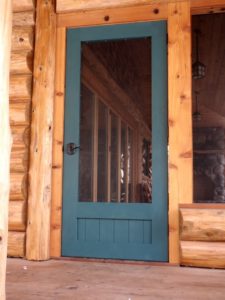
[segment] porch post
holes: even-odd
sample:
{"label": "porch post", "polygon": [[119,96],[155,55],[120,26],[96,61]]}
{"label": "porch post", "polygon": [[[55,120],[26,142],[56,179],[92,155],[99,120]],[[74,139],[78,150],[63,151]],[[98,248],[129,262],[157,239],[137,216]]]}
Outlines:
{"label": "porch post", "polygon": [[10,0],[1,0],[0,3],[0,70],[0,299],[5,300],[5,285],[6,265],[7,249],[8,227],[8,206],[10,182],[9,178],[11,143],[11,138],[9,122],[9,72],[10,60],[12,23],[12,4]]}
{"label": "porch post", "polygon": [[168,4],[168,34],[169,38],[168,53],[168,59],[169,99],[169,225],[169,261],[172,263],[179,263],[180,259],[179,254],[179,203],[192,203],[193,193],[193,164],[192,141],[192,110],[191,87],[191,21],[190,0],[182,1]]}
{"label": "porch post", "polygon": [[55,61],[56,22],[56,15],[54,9],[54,0],[37,0],[36,17],[36,30],[34,68],[34,75],[32,105],[32,115],[30,157],[29,182],[28,209],[27,239],[26,244],[26,255],[28,260],[45,260],[49,259],[50,245],[50,221],[51,199],[51,187],[52,143],[53,130],[52,126],[53,122],[54,83]]}

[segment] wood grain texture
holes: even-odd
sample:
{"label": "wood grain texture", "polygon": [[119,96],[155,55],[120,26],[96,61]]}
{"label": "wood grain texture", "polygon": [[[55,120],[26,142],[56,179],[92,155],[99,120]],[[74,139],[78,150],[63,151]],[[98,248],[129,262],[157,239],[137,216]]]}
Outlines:
{"label": "wood grain texture", "polygon": [[[176,3],[183,2],[183,0],[126,0],[57,0],[57,13],[64,13],[70,11],[74,11],[104,9],[114,8],[116,7],[121,8],[125,6],[132,6],[137,7],[141,5],[149,5],[147,4],[155,5],[164,4],[166,5],[170,3]],[[191,12],[194,14],[200,14],[207,13],[218,12],[222,12],[225,4],[224,0],[190,0],[191,8]]]}
{"label": "wood grain texture", "polygon": [[169,40],[168,47],[168,65],[169,95],[169,232],[169,261],[172,263],[179,263],[179,203],[192,203],[193,188],[192,151],[192,112],[191,89],[191,38],[190,1],[185,1],[181,3],[173,3],[168,5],[168,36]]}
{"label": "wood grain texture", "polygon": [[[199,58],[206,66],[206,76],[201,80],[193,80],[193,91],[198,91],[200,92],[198,96],[199,110],[201,113],[201,121],[194,123],[195,127],[225,127],[225,106],[224,101],[225,87],[224,83],[225,77],[225,64],[224,60],[225,46],[225,34],[224,30],[225,26],[225,14],[210,14],[208,15],[195,16],[192,18],[193,34],[192,40],[193,48],[192,63],[194,63],[196,59],[196,43],[194,30],[198,29],[201,33],[199,37]],[[197,108],[193,105],[194,110]]]}
{"label": "wood grain texture", "polygon": [[25,255],[25,236],[26,236],[25,232],[10,231],[8,235],[8,256],[17,257],[24,257]]}
{"label": "wood grain texture", "polygon": [[216,204],[208,203],[192,203],[190,204],[180,204],[179,206],[181,209],[186,208],[200,209],[204,208],[209,209],[225,209],[225,203],[214,203]]}
{"label": "wood grain texture", "polygon": [[12,49],[13,51],[22,50],[31,50],[33,49],[34,39],[34,26],[15,26],[13,27],[12,38]]}
{"label": "wood grain texture", "polygon": [[225,1],[223,0],[193,0],[195,1],[191,1],[191,13],[195,15],[198,14],[202,14],[217,13],[224,12],[225,5]]}
{"label": "wood grain texture", "polygon": [[62,220],[62,189],[63,167],[63,155],[62,148],[63,144],[64,128],[64,95],[65,73],[66,32],[66,28],[57,28],[56,59],[55,91],[54,114],[53,121],[54,119],[53,128],[54,128],[53,135],[53,147],[52,170],[52,192],[51,215],[50,257],[61,257],[61,242]]}
{"label": "wood grain texture", "polygon": [[16,103],[21,102],[29,102],[26,100],[31,100],[32,92],[32,74],[26,75],[28,74],[21,74],[17,75],[11,75],[10,78],[10,99],[11,103],[14,99]]}
{"label": "wood grain texture", "polygon": [[14,201],[15,200],[26,200],[27,198],[27,174],[25,173],[11,173],[10,180],[10,200]]}
{"label": "wood grain texture", "polygon": [[[88,10],[103,9],[115,7],[133,6],[138,5],[148,4],[149,2],[148,0],[93,0],[64,0],[58,0],[57,3],[57,13],[64,12],[73,11]],[[158,3],[162,1],[153,0],[150,2],[156,3]]]}
{"label": "wood grain texture", "polygon": [[183,241],[209,241],[213,242],[218,241],[225,241],[225,210],[217,209],[180,209],[180,239]]}
{"label": "wood grain texture", "polygon": [[212,268],[225,268],[225,243],[219,242],[209,243],[211,242],[183,241],[181,243],[181,264],[187,266],[203,267]]}
{"label": "wood grain texture", "polygon": [[23,51],[13,51],[11,54],[11,59],[10,72],[14,74],[30,74],[32,73],[33,65],[33,52],[28,50],[29,51],[25,51],[25,50]]}
{"label": "wood grain texture", "polygon": [[125,7],[105,9],[92,10],[88,10],[80,11],[57,15],[57,27],[69,27],[76,26],[76,27],[100,25],[106,25],[122,23],[151,21],[167,19],[167,4],[163,3],[153,4],[131,7]]}
{"label": "wood grain texture", "polygon": [[17,102],[19,103],[14,102],[10,103],[10,124],[13,125],[29,125],[30,123],[30,101],[26,101],[28,102]]}
{"label": "wood grain texture", "polygon": [[12,149],[17,148],[23,148],[28,146],[29,144],[29,138],[30,130],[29,126],[11,126],[12,135],[13,139],[13,142]]}
{"label": "wood grain texture", "polygon": [[34,64],[34,79],[32,103],[32,116],[31,135],[30,158],[30,164],[29,175],[32,180],[29,185],[28,208],[27,242],[26,247],[26,255],[29,260],[44,260],[49,259],[50,249],[50,223],[51,189],[52,144],[53,109],[54,95],[55,48],[56,32],[56,20],[53,1],[49,0],[37,0],[37,15]]}
{"label": "wood grain texture", "polygon": [[[14,300],[18,299],[27,300],[45,300],[54,299],[61,300],[65,299],[82,300],[86,299],[112,300],[132,300],[224,300],[225,291],[224,276],[224,270],[218,270],[198,268],[182,268],[178,266],[169,266],[165,263],[161,263],[123,262],[91,260],[67,259],[63,258],[62,260],[52,260],[40,263],[26,261],[19,259],[8,259],[7,286],[7,294],[9,300]],[[24,271],[24,265],[28,267]]]}
{"label": "wood grain texture", "polygon": [[12,231],[25,231],[26,227],[26,201],[10,201],[9,204],[9,230]]}
{"label": "wood grain texture", "polygon": [[0,71],[0,110],[1,114],[0,121],[0,187],[0,299],[5,300],[5,287],[6,265],[8,230],[8,207],[10,183],[9,172],[11,145],[11,138],[9,122],[9,78],[10,56],[11,42],[12,20],[12,8],[11,1],[5,0],[1,0],[0,3]]}
{"label": "wood grain texture", "polygon": [[18,148],[14,147],[12,150],[11,154],[10,163],[10,172],[13,173],[24,173],[28,171],[28,159],[29,155],[28,154],[28,147]]}
{"label": "wood grain texture", "polygon": [[29,11],[25,12],[18,12],[13,14],[13,26],[31,26],[35,25],[35,15],[34,11]]}
{"label": "wood grain texture", "polygon": [[13,12],[19,12],[30,11],[35,10],[35,0],[12,0]]}

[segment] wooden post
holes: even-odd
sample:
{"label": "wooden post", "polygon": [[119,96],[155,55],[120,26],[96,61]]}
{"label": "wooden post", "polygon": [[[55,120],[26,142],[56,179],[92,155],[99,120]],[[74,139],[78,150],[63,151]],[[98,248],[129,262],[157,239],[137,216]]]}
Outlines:
{"label": "wooden post", "polygon": [[12,21],[12,5],[10,0],[1,0],[0,3],[0,74],[0,167],[0,236],[0,299],[5,300],[5,285],[6,265],[7,249],[8,227],[8,210],[9,190],[10,182],[9,178],[11,143],[11,137],[9,123],[9,71],[10,61],[11,43]]}
{"label": "wooden post", "polygon": [[54,0],[37,0],[36,19],[36,34],[35,47],[34,70],[34,81],[32,103],[32,116],[31,137],[30,158],[29,181],[28,210],[27,238],[26,247],[26,255],[29,260],[45,260],[49,259],[50,247],[50,227],[51,193],[51,176],[52,154],[52,136],[54,89],[55,55],[56,27],[56,17],[54,11]]}
{"label": "wooden post", "polygon": [[190,1],[186,1],[168,4],[168,34],[169,38],[168,53],[168,57],[169,101],[169,199],[169,232],[169,261],[172,263],[179,263],[179,203],[191,203],[193,195],[193,168],[192,159],[193,155],[192,150],[192,111],[191,88],[191,24]]}

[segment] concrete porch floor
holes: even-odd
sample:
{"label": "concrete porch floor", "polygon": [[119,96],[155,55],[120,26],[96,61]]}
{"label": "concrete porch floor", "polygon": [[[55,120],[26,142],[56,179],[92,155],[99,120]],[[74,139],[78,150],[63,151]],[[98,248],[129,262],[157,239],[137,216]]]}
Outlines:
{"label": "concrete porch floor", "polygon": [[225,270],[219,270],[165,266],[153,266],[145,264],[127,264],[105,262],[65,261],[52,260],[45,262],[30,262],[20,259],[8,259],[7,276],[7,300],[44,300],[49,299],[62,300],[66,299],[79,300],[137,300],[142,299],[193,300],[204,300],[211,299],[216,300],[225,299]]}

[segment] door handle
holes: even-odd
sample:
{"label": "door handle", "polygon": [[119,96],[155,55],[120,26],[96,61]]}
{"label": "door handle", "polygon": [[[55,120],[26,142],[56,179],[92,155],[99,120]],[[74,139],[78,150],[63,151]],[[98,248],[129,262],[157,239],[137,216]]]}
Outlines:
{"label": "door handle", "polygon": [[66,153],[69,155],[74,155],[77,149],[80,149],[80,146],[78,146],[74,143],[68,143],[66,146]]}

